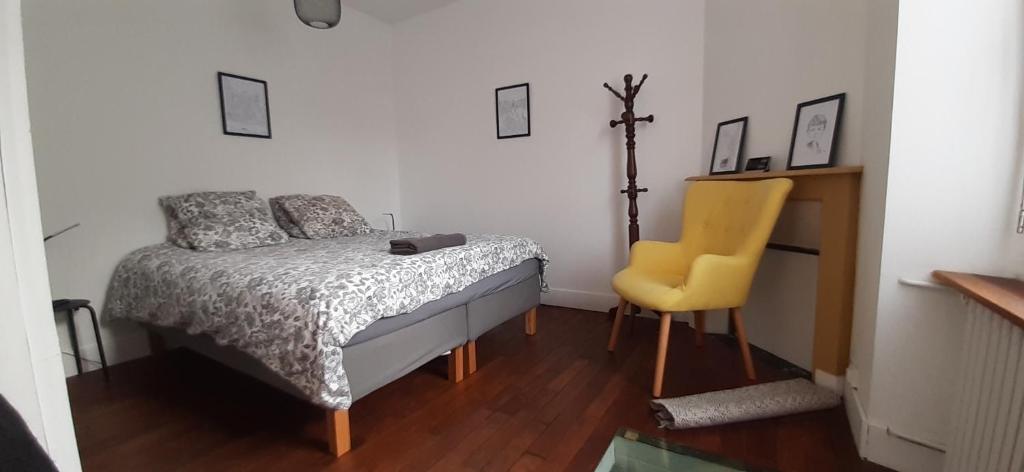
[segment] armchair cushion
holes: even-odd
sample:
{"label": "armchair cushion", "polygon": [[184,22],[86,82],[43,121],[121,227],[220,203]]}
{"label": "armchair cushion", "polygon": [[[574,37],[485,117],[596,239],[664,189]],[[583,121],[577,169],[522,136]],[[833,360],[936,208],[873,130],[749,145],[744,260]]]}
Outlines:
{"label": "armchair cushion", "polygon": [[670,307],[674,306],[682,298],[684,290],[683,285],[683,276],[662,272],[648,272],[638,268],[628,267],[613,276],[612,284],[615,291],[627,300],[639,306],[659,311],[671,311]]}
{"label": "armchair cushion", "polygon": [[640,268],[628,267],[615,275],[613,279],[613,287],[617,293],[634,304],[660,312],[676,312],[722,308],[742,305],[750,288],[743,283],[751,265],[756,265],[756,261],[749,261],[742,257],[705,254],[695,259],[688,277],[664,272],[647,271]]}

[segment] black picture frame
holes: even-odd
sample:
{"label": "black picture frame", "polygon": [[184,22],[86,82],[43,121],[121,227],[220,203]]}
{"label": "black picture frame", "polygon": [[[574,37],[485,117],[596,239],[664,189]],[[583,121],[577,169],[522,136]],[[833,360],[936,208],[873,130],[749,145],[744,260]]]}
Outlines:
{"label": "black picture frame", "polygon": [[[496,128],[496,135],[497,139],[506,139],[523,137],[527,137],[531,135],[531,120],[530,87],[530,83],[523,83],[497,88],[495,90],[495,106]],[[501,92],[516,89],[519,88],[525,88],[526,106],[526,129],[524,133],[508,134],[502,136],[502,112],[500,98]]]}
{"label": "black picture frame", "polygon": [[765,156],[764,157],[748,158],[744,166],[744,172],[768,172],[769,170],[771,156]]}
{"label": "black picture frame", "polygon": [[[217,76],[222,126],[223,134],[232,136],[251,137],[267,139],[272,139],[271,120],[269,106],[269,101],[268,86],[266,81],[254,78],[223,72],[218,72]],[[226,78],[256,83],[262,86],[263,92],[263,100],[265,105],[266,127],[266,134],[258,133],[251,133],[229,129],[229,125],[227,115],[224,88]]]}
{"label": "black picture frame", "polygon": [[[745,116],[743,117],[730,120],[719,123],[716,129],[716,134],[713,147],[709,172],[709,175],[721,175],[738,173],[740,170],[740,164],[744,149],[746,131],[749,117]],[[737,123],[742,123],[742,128],[739,135],[739,142],[734,161],[728,170],[716,170],[716,164],[718,161],[718,150],[720,143],[721,133],[723,128]]]}
{"label": "black picture frame", "polygon": [[[841,93],[804,102],[798,104],[795,115],[791,140],[787,162],[787,170],[822,168],[833,167],[836,162],[836,158],[841,130],[846,93]],[[827,103],[827,102],[838,101],[831,137],[827,141],[829,145],[827,161],[813,164],[804,164],[794,165],[793,161],[795,148],[800,130],[801,115],[804,109],[816,105]]]}

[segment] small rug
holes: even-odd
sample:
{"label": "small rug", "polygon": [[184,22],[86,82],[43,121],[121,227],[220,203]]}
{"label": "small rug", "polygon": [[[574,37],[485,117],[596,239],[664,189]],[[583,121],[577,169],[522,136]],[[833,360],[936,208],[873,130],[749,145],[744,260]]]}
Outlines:
{"label": "small rug", "polygon": [[841,400],[838,395],[802,378],[731,389],[667,399],[657,399],[650,402],[660,427],[671,429],[683,429],[762,419],[831,408],[839,404]]}

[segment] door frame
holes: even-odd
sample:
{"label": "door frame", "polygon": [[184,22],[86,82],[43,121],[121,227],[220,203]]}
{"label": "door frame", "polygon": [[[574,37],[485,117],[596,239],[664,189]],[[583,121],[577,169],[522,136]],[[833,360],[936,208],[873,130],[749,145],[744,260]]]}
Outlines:
{"label": "door frame", "polygon": [[0,261],[6,262],[0,269],[0,294],[4,295],[4,305],[0,310],[0,340],[6,341],[0,347],[0,391],[24,419],[32,432],[61,471],[75,471],[81,468],[69,404],[58,338],[50,301],[50,290],[44,248],[30,127],[20,0],[0,0]]}

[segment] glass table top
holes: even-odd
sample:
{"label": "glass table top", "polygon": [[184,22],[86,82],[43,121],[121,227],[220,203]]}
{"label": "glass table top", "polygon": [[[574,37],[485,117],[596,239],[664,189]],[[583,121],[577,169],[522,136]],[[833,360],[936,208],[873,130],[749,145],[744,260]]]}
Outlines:
{"label": "glass table top", "polygon": [[764,470],[749,468],[737,462],[725,459],[677,444],[670,443],[660,438],[647,436],[632,430],[623,428],[618,431],[595,470],[595,472],[662,472],[691,471],[706,472],[749,471]]}

